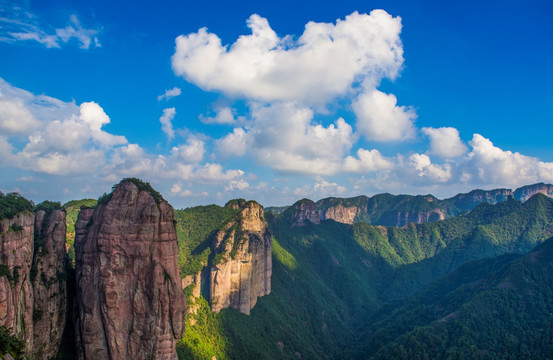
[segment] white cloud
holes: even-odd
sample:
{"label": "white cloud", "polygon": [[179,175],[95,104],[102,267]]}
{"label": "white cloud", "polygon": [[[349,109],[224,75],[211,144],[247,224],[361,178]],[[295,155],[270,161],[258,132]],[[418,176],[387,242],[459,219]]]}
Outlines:
{"label": "white cloud", "polygon": [[260,163],[281,171],[304,174],[333,174],[340,170],[341,164],[344,154],[350,150],[352,145],[352,127],[341,118],[327,127],[312,122],[313,114],[312,110],[292,103],[276,103],[269,106],[254,105],[252,112],[253,121],[246,133],[247,141],[251,148],[251,154]]}
{"label": "white cloud", "polygon": [[337,96],[350,92],[355,84],[368,79],[376,85],[383,77],[396,78],[403,62],[403,50],[399,35],[401,31],[401,19],[390,15],[382,10],[374,10],[368,15],[355,12],[335,24],[308,22],[303,33],[296,41],[290,36],[278,37],[265,18],[255,14],[246,21],[253,34],[240,36],[231,46],[223,46],[219,37],[203,28],[197,32],[177,37],[175,52],[172,58],[172,65],[175,73],[204,89],[221,91],[229,95],[264,101],[293,101],[320,106]]}
{"label": "white cloud", "polygon": [[461,141],[458,129],[451,127],[446,127],[436,128],[426,127],[421,129],[423,133],[430,137],[430,154],[445,158],[453,158],[461,156],[467,153],[468,150],[466,145]]}
{"label": "white cloud", "polygon": [[239,190],[241,191],[246,189],[250,187],[250,184],[244,180],[242,179],[238,180],[233,180],[229,182],[229,184],[224,188],[228,193],[228,191]]}
{"label": "white cloud", "polygon": [[173,87],[175,88],[165,90],[164,94],[158,96],[156,100],[160,101],[164,99],[168,101],[169,100],[180,95],[181,95],[181,89],[177,87]]}
{"label": "white cloud", "polygon": [[350,156],[346,157],[343,170],[347,172],[358,173],[362,173],[373,172],[383,170],[391,170],[395,165],[392,159],[388,159],[382,156],[380,152],[376,149],[370,150],[362,149],[362,148],[357,151],[357,158]]}
{"label": "white cloud", "polygon": [[[203,115],[199,116],[200,121],[207,124],[232,124],[236,123],[235,117],[231,108],[229,107],[222,107],[216,110],[216,115],[213,117],[207,117]],[[240,120],[244,120],[241,116]]]}
{"label": "white cloud", "polygon": [[4,100],[4,97],[0,93],[0,131],[4,134],[24,134],[29,132],[37,126],[38,122],[29,110],[26,108],[21,99],[8,100]]}
{"label": "white cloud", "polygon": [[68,26],[62,29],[56,29],[56,35],[62,42],[66,43],[75,37],[80,43],[80,49],[88,49],[94,40],[94,47],[102,47],[98,39],[95,35],[100,31],[92,29],[86,29],[81,26],[77,16],[73,14],[70,17],[70,22]]}
{"label": "white cloud", "polygon": [[409,170],[413,169],[415,173],[418,177],[423,178],[425,182],[432,183],[446,183],[451,179],[452,175],[452,169],[450,164],[445,164],[441,165],[437,164],[433,164],[429,156],[425,154],[418,154],[416,153],[409,156],[409,164],[411,168]]}
{"label": "white cloud", "polygon": [[[218,163],[202,163],[206,152],[204,141],[195,136],[188,136],[185,142],[173,147],[168,154],[157,154],[149,152],[138,144],[129,144],[125,137],[111,134],[101,129],[111,120],[98,103],[86,101],[79,106],[42,95],[38,96],[12,86],[0,79],[1,100],[17,105],[18,112],[34,119],[36,126],[24,126],[14,135],[4,131],[0,136],[0,159],[2,167],[9,166],[34,172],[61,176],[68,175],[77,176],[88,173],[88,181],[106,181],[117,182],[123,177],[135,176],[162,181],[174,179],[187,181],[197,184],[214,184],[227,185],[232,181],[236,182],[234,187],[243,187],[244,172],[240,170],[225,169]],[[174,115],[174,109],[166,109],[169,119],[165,124],[169,126]],[[19,141],[13,141],[16,135]],[[26,135],[26,141],[20,142]]]}
{"label": "white cloud", "polygon": [[491,141],[478,134],[474,134],[472,139],[469,143],[472,148],[463,167],[463,179],[470,183],[493,184],[508,186],[518,186],[522,184],[528,184],[542,180],[549,180],[553,179],[553,163],[545,163],[536,158],[523,155],[517,152],[505,151],[493,145]]}
{"label": "white cloud", "polygon": [[12,8],[8,18],[0,18],[0,41],[5,42],[28,41],[35,41],[49,48],[60,48],[62,44],[71,42],[73,39],[77,40],[81,49],[88,49],[92,46],[97,47],[102,47],[97,36],[99,29],[88,29],[81,26],[80,22],[75,14],[70,15],[67,26],[63,28],[57,28],[52,32],[47,30],[41,25],[36,22],[36,17],[26,11],[25,15],[21,15],[20,11],[16,11]]}
{"label": "white cloud", "polygon": [[378,141],[399,141],[413,138],[415,134],[414,122],[416,118],[416,114],[413,109],[403,106],[397,106],[397,98],[392,94],[386,94],[377,90],[369,90],[369,91],[361,93],[352,105],[355,114],[357,118],[357,127],[359,132],[368,139]]}
{"label": "white cloud", "polygon": [[163,114],[160,118],[159,120],[162,125],[162,130],[166,135],[169,141],[171,141],[175,136],[173,128],[172,121],[174,118],[176,114],[175,108],[167,108],[163,110]]}
{"label": "white cloud", "polygon": [[235,128],[232,133],[227,134],[226,136],[221,139],[217,140],[217,146],[218,152],[222,157],[233,156],[242,156],[246,154],[248,137],[244,129],[242,128]]}
{"label": "white cloud", "polygon": [[205,152],[205,145],[203,141],[197,138],[193,137],[189,137],[186,144],[182,144],[178,146],[172,148],[171,153],[171,158],[177,161],[186,163],[195,164],[199,163],[203,159]]}

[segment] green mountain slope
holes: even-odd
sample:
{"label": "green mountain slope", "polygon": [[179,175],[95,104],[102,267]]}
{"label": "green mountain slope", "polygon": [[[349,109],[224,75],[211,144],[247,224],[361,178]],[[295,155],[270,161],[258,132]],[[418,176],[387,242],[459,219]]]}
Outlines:
{"label": "green mountain slope", "polygon": [[[218,314],[210,313],[207,302],[199,300],[201,305],[197,314],[189,314],[186,336],[179,345],[180,358],[211,359],[213,355],[218,359],[263,359],[298,358],[309,359],[358,357],[359,333],[368,333],[374,330],[368,324],[385,321],[374,316],[385,311],[391,313],[397,304],[381,306],[391,300],[404,299],[439,278],[450,273],[467,262],[513,252],[523,254],[553,234],[553,199],[538,194],[524,204],[513,199],[494,205],[482,204],[469,214],[433,223],[410,225],[404,228],[374,226],[363,223],[348,225],[328,220],[316,225],[308,222],[305,226],[293,226],[294,206],[277,216],[266,216],[273,235],[273,260],[272,293],[259,299],[250,316],[226,308]],[[447,293],[473,278],[471,274],[482,276],[497,264],[504,264],[512,260],[514,255],[506,255],[491,262],[483,262],[470,270],[459,270],[453,279],[446,280],[447,288],[435,288],[433,296]],[[216,221],[210,223],[213,229],[225,222],[219,213]],[[199,214],[200,208],[187,209],[190,218]],[[202,246],[196,245],[188,254],[199,254]],[[420,311],[421,325],[429,317]],[[202,244],[201,236],[197,236],[196,244]]]}
{"label": "green mountain slope", "polygon": [[382,309],[379,316],[375,316],[364,333],[365,343],[358,357],[374,359],[421,359],[425,358],[442,359],[454,358],[505,359],[552,359],[553,351],[553,237],[525,255],[507,255],[466,264],[445,278],[435,283],[428,289],[410,299],[401,307],[388,306]]}

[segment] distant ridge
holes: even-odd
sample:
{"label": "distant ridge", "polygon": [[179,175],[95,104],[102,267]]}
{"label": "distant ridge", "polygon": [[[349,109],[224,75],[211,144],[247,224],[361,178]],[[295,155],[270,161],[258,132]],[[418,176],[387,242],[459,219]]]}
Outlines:
{"label": "distant ridge", "polygon": [[[402,227],[410,223],[422,223],[438,221],[465,213],[473,209],[481,203],[497,204],[511,198],[524,202],[537,193],[541,193],[549,197],[553,197],[553,184],[538,183],[521,187],[514,190],[503,188],[488,190],[476,189],[466,193],[459,193],[453,197],[441,200],[432,195],[394,195],[387,193],[379,194],[369,197],[363,195],[350,198],[343,198],[331,197],[318,200],[315,204],[320,220],[332,220],[343,223],[350,224],[358,222],[365,222],[373,225],[394,226]],[[281,207],[267,207],[265,212],[277,215],[282,214],[289,206]]]}

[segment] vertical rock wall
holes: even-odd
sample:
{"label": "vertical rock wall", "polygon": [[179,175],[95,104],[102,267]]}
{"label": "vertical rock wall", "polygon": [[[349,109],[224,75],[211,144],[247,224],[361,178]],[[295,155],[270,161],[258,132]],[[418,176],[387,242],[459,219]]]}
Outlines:
{"label": "vertical rock wall", "polygon": [[183,336],[185,306],[177,264],[178,250],[172,207],[165,200],[156,200],[149,191],[140,190],[133,182],[123,181],[115,188],[108,203],[98,205],[93,212],[89,209],[82,210],[76,225],[75,249],[76,253],[77,299],[79,310],[79,333],[85,359],[167,359],[176,360],[175,342]]}
{"label": "vertical rock wall", "polygon": [[219,312],[222,308],[233,307],[248,315],[260,296],[268,295],[271,290],[272,258],[271,251],[272,239],[265,222],[263,208],[254,201],[243,204],[238,220],[228,223],[225,229],[218,232],[215,237],[213,246],[215,258],[211,267],[210,286],[210,301],[212,311]]}
{"label": "vertical rock wall", "polygon": [[49,359],[55,356],[60,345],[66,318],[66,277],[65,262],[66,252],[65,247],[66,225],[65,213],[60,210],[55,210],[49,214],[43,210],[36,212],[35,223],[35,256],[33,262],[33,277],[32,281],[34,297],[33,325],[33,342],[32,359]]}
{"label": "vertical rock wall", "polygon": [[1,268],[0,283],[0,325],[11,329],[17,335],[25,341],[25,349],[27,354],[31,354],[33,347],[33,289],[31,283],[30,274],[33,257],[34,214],[28,211],[19,213],[11,219],[3,219],[0,223],[0,264]]}

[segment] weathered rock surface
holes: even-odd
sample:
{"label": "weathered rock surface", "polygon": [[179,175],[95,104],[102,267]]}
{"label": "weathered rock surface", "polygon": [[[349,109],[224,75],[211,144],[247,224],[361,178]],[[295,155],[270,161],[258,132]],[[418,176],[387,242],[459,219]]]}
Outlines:
{"label": "weathered rock surface", "polygon": [[12,329],[13,333],[24,339],[26,353],[31,354],[33,347],[33,291],[30,278],[33,256],[34,214],[26,211],[17,214],[11,219],[4,219],[0,221],[0,263],[2,271],[0,278],[0,325]]}
{"label": "weathered rock surface", "polygon": [[468,193],[462,194],[457,195],[452,198],[454,206],[460,210],[471,210],[481,203],[486,202],[490,204],[495,204],[504,201],[513,196],[513,191],[510,189],[496,189],[488,191],[482,190],[474,190]]}
{"label": "weathered rock surface", "polygon": [[177,262],[178,248],[172,208],[165,200],[155,199],[149,191],[141,190],[131,181],[123,181],[115,188],[108,203],[98,205],[96,209],[83,209],[75,226],[76,232],[75,246],[76,256],[77,298],[79,313],[78,331],[85,359],[177,359],[174,343],[184,335],[185,300],[182,291]]}
{"label": "weathered rock surface", "polygon": [[322,219],[329,219],[333,220],[337,222],[348,224],[354,224],[356,217],[361,210],[356,206],[351,206],[347,207],[340,204],[336,204],[338,205],[327,208],[321,215]]}
{"label": "weathered rock surface", "polygon": [[513,194],[514,198],[523,202],[528,200],[529,198],[538,193],[541,193],[549,197],[553,197],[553,185],[541,183],[537,183],[539,184],[530,185],[519,188],[515,190]]}
{"label": "weathered rock surface", "polygon": [[444,211],[440,209],[433,209],[429,211],[407,212],[399,212],[386,214],[383,218],[383,223],[394,224],[390,226],[402,227],[410,223],[422,223],[433,222],[446,219]]}
{"label": "weathered rock surface", "polygon": [[215,237],[213,245],[215,259],[210,269],[210,301],[212,311],[217,312],[224,308],[233,307],[248,315],[260,296],[268,295],[271,290],[272,258],[271,251],[272,238],[265,221],[263,208],[257,203],[252,201],[241,205],[242,209],[237,220],[227,224],[225,229],[218,232]]}
{"label": "weathered rock surface", "polygon": [[33,271],[35,275],[32,281],[34,294],[33,327],[33,344],[32,359],[49,359],[55,356],[60,345],[65,324],[67,303],[65,264],[66,251],[65,247],[66,225],[65,213],[60,210],[55,210],[49,214],[43,210],[36,212],[35,223],[35,256],[33,262]]}
{"label": "weathered rock surface", "polygon": [[316,204],[312,201],[308,199],[302,199],[297,202],[291,206],[292,216],[292,226],[305,226],[309,222],[316,224],[320,224],[321,216],[317,208]]}

